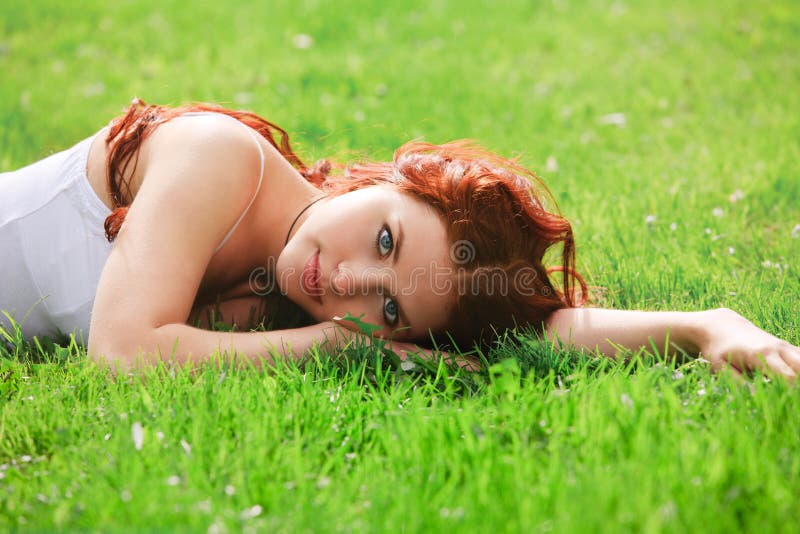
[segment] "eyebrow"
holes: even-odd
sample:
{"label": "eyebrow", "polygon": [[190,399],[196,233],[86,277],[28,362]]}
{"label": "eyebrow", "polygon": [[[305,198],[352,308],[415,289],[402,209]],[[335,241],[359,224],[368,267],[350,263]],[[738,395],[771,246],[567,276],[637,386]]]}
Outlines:
{"label": "eyebrow", "polygon": [[[404,241],[404,236],[402,226],[399,220],[397,222],[397,237],[393,253],[393,266],[396,267],[400,257],[401,248]],[[399,300],[398,296],[394,296],[396,302],[398,307],[398,314],[401,320],[410,331],[411,328],[411,324],[404,312]]]}

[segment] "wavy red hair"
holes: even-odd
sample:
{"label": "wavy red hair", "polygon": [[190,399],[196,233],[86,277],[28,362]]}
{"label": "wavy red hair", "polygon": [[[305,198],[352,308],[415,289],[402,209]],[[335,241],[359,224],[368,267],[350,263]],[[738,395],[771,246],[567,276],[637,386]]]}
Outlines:
{"label": "wavy red hair", "polygon": [[[469,141],[458,141],[437,145],[421,142],[410,142],[397,149],[391,162],[367,162],[352,164],[336,175],[329,175],[332,166],[324,159],[311,168],[307,167],[293,151],[285,130],[255,114],[207,104],[198,104],[172,108],[144,104],[137,98],[124,115],[113,121],[108,135],[107,178],[115,208],[104,224],[109,242],[115,238],[124,219],[130,199],[130,186],[124,179],[135,166],[140,145],[158,125],[186,112],[209,111],[229,115],[258,132],[290,162],[307,180],[332,196],[376,185],[391,185],[424,201],[446,222],[450,244],[466,246],[466,257],[452,257],[458,267],[454,282],[456,296],[445,332],[433,333],[436,341],[446,343],[451,339],[463,349],[470,349],[475,343],[487,347],[503,329],[529,325],[541,333],[545,320],[558,309],[583,305],[588,298],[587,286],[575,269],[575,246],[571,224],[559,212],[548,188],[537,176],[514,160],[504,158]],[[545,254],[560,245],[561,265],[548,269],[544,264]],[[487,284],[488,276],[507,281],[502,291],[493,284]],[[560,290],[551,278],[551,272],[561,272]]]}
{"label": "wavy red hair", "polygon": [[[463,349],[469,348],[475,343],[486,347],[503,329],[530,325],[541,332],[544,322],[554,310],[584,305],[587,293],[586,284],[575,270],[575,247],[572,228],[568,220],[559,214],[549,190],[537,176],[513,160],[506,159],[469,141],[455,141],[440,145],[418,142],[406,143],[396,151],[391,162],[370,162],[351,165],[341,175],[329,177],[321,187],[330,194],[340,194],[375,185],[391,185],[424,201],[444,220],[451,245],[450,255],[456,267],[454,284],[455,301],[451,310],[446,310],[449,320],[445,332],[433,334],[440,344],[453,340]],[[544,255],[556,244],[561,244],[561,265],[548,269],[543,264]],[[556,288],[549,275],[556,271],[562,272],[561,289]]]}

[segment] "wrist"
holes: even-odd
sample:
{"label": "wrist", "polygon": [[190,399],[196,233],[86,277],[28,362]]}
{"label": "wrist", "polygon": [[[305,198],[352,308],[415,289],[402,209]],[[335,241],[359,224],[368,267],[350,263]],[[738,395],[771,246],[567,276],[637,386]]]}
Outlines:
{"label": "wrist", "polygon": [[718,329],[721,322],[725,320],[730,314],[738,315],[726,308],[716,308],[697,312],[693,312],[693,316],[687,329],[688,338],[686,344],[686,350],[696,357],[708,353],[707,348],[714,334],[714,331]]}
{"label": "wrist", "polygon": [[339,321],[326,321],[317,325],[323,330],[325,338],[324,345],[328,350],[338,351],[344,348],[349,344],[354,343],[365,343],[369,346],[369,337],[346,326],[346,323]]}
{"label": "wrist", "polygon": [[712,310],[705,311],[685,312],[668,312],[663,318],[666,322],[669,345],[688,356],[695,358],[700,356],[710,336],[714,321]]}

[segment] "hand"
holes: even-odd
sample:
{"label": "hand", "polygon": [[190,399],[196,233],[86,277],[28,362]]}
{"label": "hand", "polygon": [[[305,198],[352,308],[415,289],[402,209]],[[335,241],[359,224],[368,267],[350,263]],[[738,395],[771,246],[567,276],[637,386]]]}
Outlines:
{"label": "hand", "polygon": [[[477,371],[482,367],[477,358],[466,356],[454,356],[447,352],[443,351],[422,348],[414,343],[400,341],[389,339],[386,346],[399,357],[401,361],[406,361],[412,353],[424,360],[433,360],[440,357],[449,363],[455,363],[460,367],[468,371]],[[336,317],[332,317],[332,324],[345,330],[350,333],[343,336],[349,340],[353,334],[357,334],[363,337],[367,344],[369,344],[369,337],[363,334],[355,323]],[[341,329],[338,333],[342,334]]]}
{"label": "hand", "polygon": [[710,311],[705,338],[699,345],[701,356],[710,361],[713,370],[717,371],[728,366],[738,375],[756,370],[764,370],[771,371],[786,378],[792,383],[800,372],[800,349],[760,329],[739,314],[726,308]]}
{"label": "hand", "polygon": [[443,351],[422,348],[415,344],[406,342],[391,341],[389,345],[391,350],[394,352],[404,361],[408,358],[410,354],[415,354],[425,360],[431,360],[440,357],[448,363],[454,363],[463,369],[471,372],[480,370],[482,367],[478,359],[472,356],[454,356],[447,352]]}

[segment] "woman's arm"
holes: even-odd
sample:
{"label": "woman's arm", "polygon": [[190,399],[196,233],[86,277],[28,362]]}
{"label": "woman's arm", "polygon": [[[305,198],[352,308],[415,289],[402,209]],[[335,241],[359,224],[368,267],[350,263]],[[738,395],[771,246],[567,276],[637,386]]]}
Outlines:
{"label": "woman's arm", "polygon": [[[89,353],[94,357],[118,360],[124,365],[132,363],[138,352],[172,354],[179,360],[211,354],[218,347],[230,348],[231,335],[217,332],[206,332],[186,326],[201,282],[216,247],[253,197],[259,179],[260,157],[247,130],[224,117],[203,115],[164,123],[142,146],[142,184],[130,208],[101,275],[96,293],[89,338]],[[236,342],[245,342],[244,353],[267,355],[267,349],[261,346],[262,340],[256,334],[249,337],[236,335]],[[267,166],[264,179],[269,180],[271,168]],[[279,345],[279,337],[272,340]]]}
{"label": "woman's arm", "polygon": [[205,360],[217,351],[246,360],[260,367],[263,362],[273,364],[275,357],[299,360],[316,344],[323,350],[332,352],[339,349],[357,335],[330,322],[325,322],[301,328],[263,332],[227,332],[211,331],[176,323],[160,326],[141,338],[141,342],[135,347],[127,345],[118,349],[110,344],[103,353],[91,354],[96,360],[105,360],[110,363],[116,363],[125,368],[137,365],[149,365],[161,360],[184,364],[191,361],[196,363]]}
{"label": "woman's arm", "polygon": [[743,372],[765,368],[778,373],[793,381],[800,372],[800,349],[765,332],[737,313],[725,308],[696,312],[652,312],[586,308],[567,308],[555,312],[546,323],[546,337],[580,348],[598,351],[607,356],[616,357],[617,346],[633,350],[653,344],[662,351],[668,343],[673,350],[677,348],[693,356],[701,356],[710,361],[713,369],[718,370],[728,365],[736,371]]}

